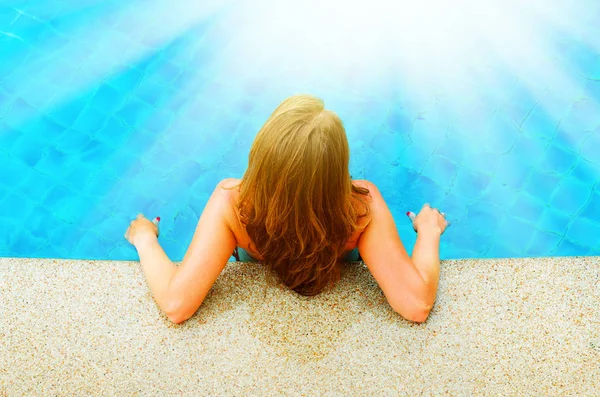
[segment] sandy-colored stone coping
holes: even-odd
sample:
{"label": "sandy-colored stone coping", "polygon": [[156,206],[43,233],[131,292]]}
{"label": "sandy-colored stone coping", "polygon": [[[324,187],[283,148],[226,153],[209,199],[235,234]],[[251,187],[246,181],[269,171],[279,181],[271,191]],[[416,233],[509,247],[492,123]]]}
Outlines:
{"label": "sandy-colored stone coping", "polygon": [[600,257],[565,258],[443,261],[437,302],[427,322],[419,325],[405,321],[390,309],[373,278],[361,262],[350,264],[336,289],[313,298],[303,298],[268,281],[261,264],[229,263],[196,315],[182,325],[171,324],[154,303],[138,262],[0,258],[0,396],[215,396],[326,395],[330,396],[471,395],[600,396]]}

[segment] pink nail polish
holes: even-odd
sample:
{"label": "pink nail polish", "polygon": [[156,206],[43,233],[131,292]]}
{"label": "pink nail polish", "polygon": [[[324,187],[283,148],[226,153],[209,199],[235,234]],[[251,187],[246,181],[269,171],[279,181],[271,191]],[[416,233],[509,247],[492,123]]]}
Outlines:
{"label": "pink nail polish", "polygon": [[160,217],[156,217],[157,221],[160,221],[161,220]]}

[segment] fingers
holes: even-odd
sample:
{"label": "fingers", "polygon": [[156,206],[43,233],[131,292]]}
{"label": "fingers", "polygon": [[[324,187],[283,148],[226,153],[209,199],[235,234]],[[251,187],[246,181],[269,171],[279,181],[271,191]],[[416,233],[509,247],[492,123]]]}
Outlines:
{"label": "fingers", "polygon": [[[139,213],[135,219],[131,221],[124,235],[125,239],[129,241],[129,238],[131,233],[132,227],[134,230],[134,235],[135,233],[136,228],[143,227],[141,224],[137,224],[135,223],[141,220],[146,219],[142,213]],[[158,237],[158,225],[160,221],[160,217],[155,217],[151,222],[155,227],[156,225],[156,233]]]}
{"label": "fingers", "polygon": [[[139,213],[135,219],[130,222],[130,225],[134,223],[136,220],[143,219],[145,218],[143,214],[141,213]],[[160,217],[157,217],[150,221],[156,225],[160,222]]]}
{"label": "fingers", "polygon": [[442,212],[437,208],[433,208],[429,203],[425,203],[422,208],[423,209],[428,208],[438,212],[440,214],[444,217],[446,217],[446,213]]}
{"label": "fingers", "polygon": [[[435,211],[444,218],[445,223],[447,228],[451,223],[446,219],[447,213],[443,212],[436,208],[432,208],[429,203],[425,203],[422,208],[423,209],[430,209]],[[412,222],[414,222],[417,215],[417,214],[414,213],[410,211],[409,210],[406,214]]]}
{"label": "fingers", "polygon": [[443,216],[445,217],[447,215],[443,212],[439,211],[439,209],[431,207],[432,206],[428,203],[425,203],[422,208],[423,209],[427,209],[425,208],[431,209],[438,212],[439,213]]}
{"label": "fingers", "polygon": [[451,223],[446,219],[446,214],[447,213],[439,211],[441,212],[439,212],[442,217],[443,217],[445,224],[445,228],[448,228],[449,227]]}
{"label": "fingers", "polygon": [[[439,213],[443,216],[445,217],[447,215],[443,212],[439,211],[439,209],[431,207],[432,206],[428,203],[426,203],[422,206],[422,210],[427,209],[429,209],[435,211]],[[409,213],[412,214],[414,213],[410,212],[410,211],[405,214],[410,217]]]}

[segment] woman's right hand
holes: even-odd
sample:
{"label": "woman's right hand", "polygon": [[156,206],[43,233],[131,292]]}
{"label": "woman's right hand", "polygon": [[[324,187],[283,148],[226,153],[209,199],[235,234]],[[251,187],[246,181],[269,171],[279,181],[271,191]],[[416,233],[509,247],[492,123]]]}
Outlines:
{"label": "woman's right hand", "polygon": [[417,233],[422,232],[438,232],[441,236],[449,224],[448,223],[445,218],[445,214],[434,208],[431,208],[429,204],[425,204],[417,215],[410,212],[407,213],[413,224],[413,228]]}

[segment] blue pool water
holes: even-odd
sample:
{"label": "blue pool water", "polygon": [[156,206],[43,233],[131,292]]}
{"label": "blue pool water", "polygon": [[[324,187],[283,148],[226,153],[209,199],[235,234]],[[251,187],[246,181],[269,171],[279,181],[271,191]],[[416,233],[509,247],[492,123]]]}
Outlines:
{"label": "blue pool water", "polygon": [[405,245],[411,249],[416,237],[404,213],[427,202],[444,210],[453,224],[442,238],[442,258],[600,255],[600,2],[581,0],[575,7],[558,0],[522,2],[462,0],[452,6],[437,0],[418,3],[376,1],[360,8],[335,0],[294,4],[254,1],[32,1],[8,0],[0,3],[0,256],[105,259],[137,259],[137,255],[122,237],[129,222],[138,212],[162,218],[160,241],[171,259],[182,259],[206,200],[220,179],[242,176],[253,137],[279,101],[295,93],[310,93],[323,98],[327,107],[337,112],[345,123],[351,149],[351,172],[354,178],[376,182],[388,202]]}

